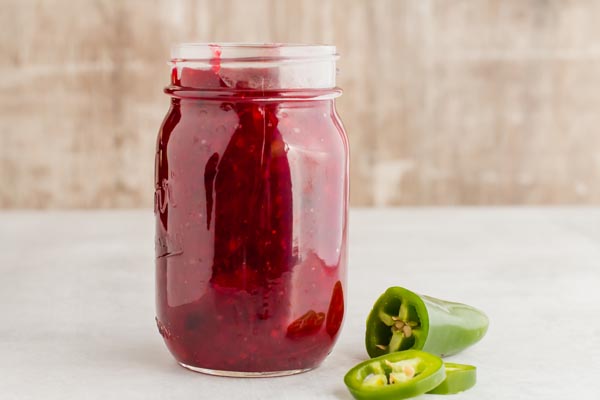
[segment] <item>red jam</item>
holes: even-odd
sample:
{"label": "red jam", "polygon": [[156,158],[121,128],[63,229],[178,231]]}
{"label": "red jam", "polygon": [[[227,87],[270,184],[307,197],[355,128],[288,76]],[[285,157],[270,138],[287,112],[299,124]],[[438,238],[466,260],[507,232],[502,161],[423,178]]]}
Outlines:
{"label": "red jam", "polygon": [[240,372],[279,372],[303,370],[318,366],[332,349],[342,325],[346,290],[346,243],[348,180],[348,156],[347,139],[335,110],[333,96],[322,96],[326,91],[307,88],[295,94],[294,90],[279,89],[259,90],[255,83],[278,79],[277,68],[228,68],[216,58],[210,60],[208,68],[190,67],[174,62],[171,85],[166,90],[172,97],[170,109],[160,130],[157,143],[155,185],[157,322],[159,330],[172,354],[184,366],[206,370]]}

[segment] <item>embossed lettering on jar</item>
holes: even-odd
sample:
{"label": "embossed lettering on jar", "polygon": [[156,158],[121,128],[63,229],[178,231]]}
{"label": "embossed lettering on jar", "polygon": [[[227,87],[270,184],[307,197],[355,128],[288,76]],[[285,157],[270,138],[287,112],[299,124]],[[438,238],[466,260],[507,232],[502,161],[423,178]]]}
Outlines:
{"label": "embossed lettering on jar", "polygon": [[174,46],[171,63],[171,83],[165,90],[171,97],[171,105],[158,135],[155,176],[157,326],[170,351],[182,366],[201,372],[232,376],[283,375],[305,371],[319,365],[331,350],[339,334],[344,314],[346,289],[346,244],[348,193],[348,142],[335,108],[335,99],[341,92],[335,85],[335,47],[299,45],[185,44]]}

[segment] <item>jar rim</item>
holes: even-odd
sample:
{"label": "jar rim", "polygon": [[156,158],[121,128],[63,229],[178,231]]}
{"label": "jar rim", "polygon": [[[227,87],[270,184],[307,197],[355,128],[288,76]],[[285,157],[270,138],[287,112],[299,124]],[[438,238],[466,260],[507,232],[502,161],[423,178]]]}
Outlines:
{"label": "jar rim", "polygon": [[192,42],[176,44],[171,47],[171,61],[185,61],[189,60],[200,61],[206,61],[217,58],[224,61],[259,60],[263,61],[322,59],[337,59],[338,55],[336,51],[336,46],[324,44],[280,43],[223,42],[207,43],[196,43]]}

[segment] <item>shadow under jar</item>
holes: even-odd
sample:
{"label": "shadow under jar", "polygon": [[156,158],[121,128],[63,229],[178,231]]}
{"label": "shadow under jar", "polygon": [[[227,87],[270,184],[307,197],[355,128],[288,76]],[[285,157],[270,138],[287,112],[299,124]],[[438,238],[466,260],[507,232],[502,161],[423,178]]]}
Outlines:
{"label": "shadow under jar", "polygon": [[341,91],[335,87],[335,46],[321,46],[273,44],[184,44],[173,47],[171,83],[164,91],[171,96],[171,105],[158,135],[155,168],[156,268],[157,326],[171,353],[182,366],[195,371],[226,376],[271,376],[298,373],[318,366],[332,349],[340,330],[345,309],[348,188],[348,141],[334,104]]}

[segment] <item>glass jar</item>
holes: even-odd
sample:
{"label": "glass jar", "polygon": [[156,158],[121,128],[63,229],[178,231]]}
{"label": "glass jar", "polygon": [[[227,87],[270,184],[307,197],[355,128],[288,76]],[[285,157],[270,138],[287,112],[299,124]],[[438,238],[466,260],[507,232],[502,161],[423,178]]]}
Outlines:
{"label": "glass jar", "polygon": [[168,348],[181,365],[194,371],[227,376],[271,376],[298,373],[318,366],[332,349],[340,330],[345,309],[348,187],[348,142],[333,101],[341,92],[335,85],[337,55],[334,46],[223,44],[184,44],[173,47],[171,66],[171,84],[164,91],[171,96],[171,105],[158,134],[155,171],[156,259],[157,326]]}

